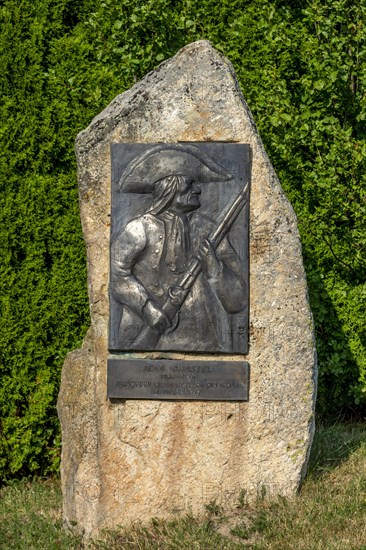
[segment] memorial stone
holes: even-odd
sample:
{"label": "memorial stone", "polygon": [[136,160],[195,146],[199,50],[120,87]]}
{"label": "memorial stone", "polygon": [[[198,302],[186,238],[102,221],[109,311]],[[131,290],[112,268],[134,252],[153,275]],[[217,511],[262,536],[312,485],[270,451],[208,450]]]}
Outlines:
{"label": "memorial stone", "polygon": [[64,362],[58,406],[63,438],[61,471],[65,522],[90,537],[100,529],[187,513],[200,514],[212,500],[225,508],[236,504],[240,494],[250,501],[259,495],[294,495],[305,472],[313,436],[316,386],[316,361],[313,328],[295,214],[282,190],[261,141],[230,62],[205,41],[198,41],[184,48],[111,103],[76,139],[81,217],[87,252],[91,326],[80,349],[70,353]]}

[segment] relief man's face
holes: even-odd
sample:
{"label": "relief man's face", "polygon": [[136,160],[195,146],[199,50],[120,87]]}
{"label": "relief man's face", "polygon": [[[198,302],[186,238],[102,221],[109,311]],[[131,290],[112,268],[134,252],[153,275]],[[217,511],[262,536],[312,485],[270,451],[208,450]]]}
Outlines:
{"label": "relief man's face", "polygon": [[188,212],[199,208],[201,204],[199,196],[201,192],[199,187],[193,178],[189,177],[181,177],[179,184],[178,189],[170,207],[177,212],[182,213]]}

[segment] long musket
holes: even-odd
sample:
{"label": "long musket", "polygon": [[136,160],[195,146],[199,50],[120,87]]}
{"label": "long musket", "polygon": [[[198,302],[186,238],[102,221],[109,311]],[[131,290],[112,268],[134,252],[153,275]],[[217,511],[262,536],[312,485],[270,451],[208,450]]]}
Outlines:
{"label": "long musket", "polygon": [[[176,316],[188,295],[190,290],[194,284],[202,270],[201,260],[195,257],[176,286],[170,288],[166,299],[161,309],[173,323]],[[244,207],[248,200],[248,188],[249,184],[248,182],[231,205],[223,215],[221,220],[218,225],[205,240],[208,240],[215,251],[218,246],[229,231],[241,211]],[[136,349],[146,350],[155,348],[162,334],[161,332],[156,329],[146,326],[133,342],[133,347]]]}

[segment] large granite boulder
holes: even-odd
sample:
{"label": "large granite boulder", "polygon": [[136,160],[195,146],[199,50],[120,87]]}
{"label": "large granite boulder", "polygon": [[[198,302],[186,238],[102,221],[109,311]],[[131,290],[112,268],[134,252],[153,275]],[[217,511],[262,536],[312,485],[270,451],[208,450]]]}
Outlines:
{"label": "large granite boulder", "polygon": [[[65,520],[89,536],[101,528],[189,512],[197,515],[213,500],[225,507],[235,504],[240,494],[252,499],[259,494],[291,496],[295,493],[305,472],[314,430],[314,406],[316,390],[316,362],[313,327],[296,218],[271,165],[239,87],[232,65],[206,41],[199,41],[185,47],[126,92],[119,95],[76,139],[81,216],[87,251],[91,326],[81,349],[71,352],[64,362],[58,406],[63,438],[61,469]],[[250,309],[249,354],[245,356],[251,367],[249,402],[152,401],[132,400],[112,402],[106,398],[110,224],[111,143],[155,142],[216,141],[247,143],[252,147],[253,164],[250,206]],[[216,356],[200,355],[200,359],[216,360]],[[184,359],[184,354],[175,353],[169,357]],[[244,358],[236,355],[229,357],[234,361]],[[145,354],[135,353],[128,357],[140,357]]]}

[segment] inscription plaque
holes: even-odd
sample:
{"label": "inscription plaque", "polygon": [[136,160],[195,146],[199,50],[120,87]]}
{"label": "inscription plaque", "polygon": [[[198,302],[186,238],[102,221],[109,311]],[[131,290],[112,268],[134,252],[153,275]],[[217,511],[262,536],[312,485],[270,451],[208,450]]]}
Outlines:
{"label": "inscription plaque", "polygon": [[247,353],[248,338],[248,209],[251,166],[251,153],[249,145],[226,143],[194,143],[166,144],[112,144],[112,185],[109,349],[113,352],[128,350],[147,351],[153,350],[198,352]]}
{"label": "inscription plaque", "polygon": [[249,392],[249,364],[244,361],[237,362],[227,361],[204,361],[123,359],[109,358],[108,363],[108,397],[119,399],[153,399],[161,400],[168,399],[208,400],[247,401]]}

